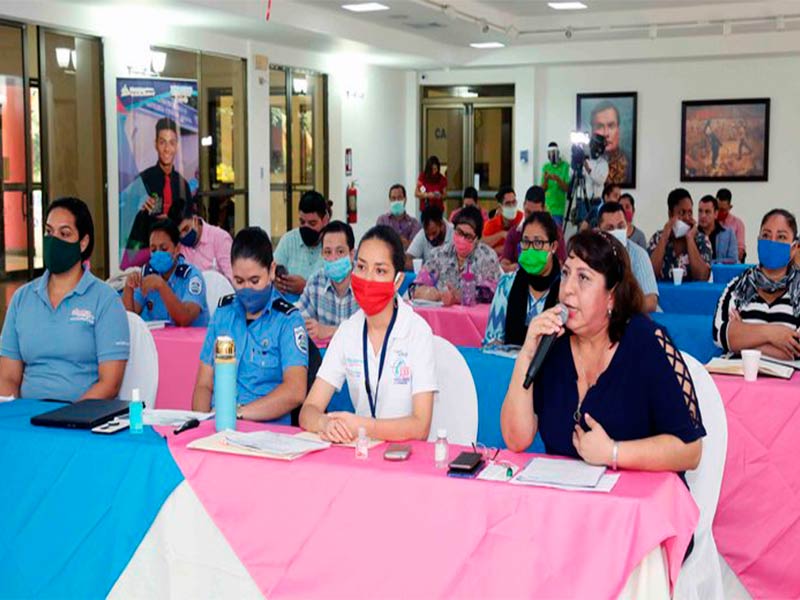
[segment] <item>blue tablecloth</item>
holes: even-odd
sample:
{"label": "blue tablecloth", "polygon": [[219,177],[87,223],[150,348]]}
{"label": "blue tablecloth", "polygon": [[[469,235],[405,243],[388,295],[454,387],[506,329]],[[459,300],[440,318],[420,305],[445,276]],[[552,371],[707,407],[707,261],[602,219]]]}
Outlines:
{"label": "blue tablecloth", "polygon": [[704,364],[709,361],[712,357],[721,355],[722,350],[714,344],[712,334],[712,323],[713,315],[702,315],[671,313],[652,313],[652,317],[654,321],[665,327],[679,350],[689,353],[699,361]]}
{"label": "blue tablecloth", "polygon": [[753,264],[713,264],[711,268],[713,281],[716,284],[726,285],[733,279],[746,270],[754,266]]}
{"label": "blue tablecloth", "polygon": [[659,298],[659,305],[665,313],[675,313],[701,315],[713,315],[716,309],[717,302],[725,288],[725,284],[702,282],[687,282],[677,287],[671,283],[662,282],[658,284]]}
{"label": "blue tablecloth", "polygon": [[140,437],[126,431],[111,435],[99,435],[85,431],[45,428],[30,425],[30,417],[57,408],[59,404],[25,400],[0,403],[0,471],[2,478],[0,497],[0,598],[38,597],[43,598],[105,598],[119,577],[154,520],[164,501],[183,478],[163,439],[148,426]]}

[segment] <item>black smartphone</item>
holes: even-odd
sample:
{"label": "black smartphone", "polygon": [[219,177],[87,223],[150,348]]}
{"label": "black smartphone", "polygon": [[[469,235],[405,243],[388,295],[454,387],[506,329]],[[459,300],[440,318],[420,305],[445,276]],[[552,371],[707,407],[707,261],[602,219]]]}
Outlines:
{"label": "black smartphone", "polygon": [[449,463],[449,468],[454,471],[460,471],[469,472],[477,468],[483,459],[482,454],[474,452],[469,452],[463,451],[454,460]]}
{"label": "black smartphone", "polygon": [[275,272],[277,277],[279,278],[288,275],[288,272],[285,266],[279,264],[276,266],[276,270]]}

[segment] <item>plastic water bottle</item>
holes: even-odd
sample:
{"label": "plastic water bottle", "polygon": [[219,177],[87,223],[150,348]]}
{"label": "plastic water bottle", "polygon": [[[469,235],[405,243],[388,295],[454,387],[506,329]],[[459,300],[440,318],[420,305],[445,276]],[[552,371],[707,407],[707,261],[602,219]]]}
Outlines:
{"label": "plastic water bottle", "polygon": [[442,470],[448,466],[449,458],[449,449],[446,430],[443,428],[437,429],[437,438],[435,444],[434,451],[435,467]]}
{"label": "plastic water bottle", "polygon": [[219,336],[215,342],[214,375],[214,402],[216,431],[236,430],[237,367],[236,363],[235,344],[232,338],[225,336]]}
{"label": "plastic water bottle", "polygon": [[129,406],[129,429],[132,434],[143,434],[143,403],[140,398],[140,391],[138,388],[134,388],[131,393],[131,400]]}
{"label": "plastic water bottle", "polygon": [[477,283],[474,275],[470,270],[469,262],[467,264],[466,269],[462,276],[462,306],[472,306],[476,304],[477,300]]}
{"label": "plastic water bottle", "polygon": [[358,427],[358,435],[355,448],[355,459],[365,460],[368,458],[369,444],[369,439],[367,436],[365,427]]}

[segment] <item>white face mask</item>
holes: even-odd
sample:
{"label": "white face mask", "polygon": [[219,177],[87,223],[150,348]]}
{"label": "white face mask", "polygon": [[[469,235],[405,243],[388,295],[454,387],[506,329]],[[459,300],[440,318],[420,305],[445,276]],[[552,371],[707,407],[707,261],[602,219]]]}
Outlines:
{"label": "white face mask", "polygon": [[691,228],[688,224],[681,220],[675,222],[673,229],[673,234],[675,238],[680,238],[685,237]]}
{"label": "white face mask", "polygon": [[610,234],[614,237],[625,247],[627,242],[627,233],[626,229],[615,229],[608,232]]}
{"label": "white face mask", "polygon": [[502,206],[502,213],[503,217],[507,220],[512,220],[516,217],[517,211],[516,206]]}

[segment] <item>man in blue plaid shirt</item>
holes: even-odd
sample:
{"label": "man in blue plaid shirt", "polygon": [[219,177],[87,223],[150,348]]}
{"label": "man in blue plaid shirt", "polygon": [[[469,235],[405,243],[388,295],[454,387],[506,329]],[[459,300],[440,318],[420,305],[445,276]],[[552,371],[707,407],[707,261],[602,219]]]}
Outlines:
{"label": "man in blue plaid shirt", "polygon": [[309,336],[316,341],[327,341],[332,337],[339,325],[359,309],[350,286],[350,282],[353,263],[355,242],[353,230],[349,225],[341,221],[332,221],[321,232],[323,267],[310,276],[303,292],[296,304],[305,320],[305,325]]}

